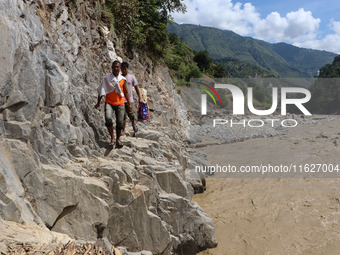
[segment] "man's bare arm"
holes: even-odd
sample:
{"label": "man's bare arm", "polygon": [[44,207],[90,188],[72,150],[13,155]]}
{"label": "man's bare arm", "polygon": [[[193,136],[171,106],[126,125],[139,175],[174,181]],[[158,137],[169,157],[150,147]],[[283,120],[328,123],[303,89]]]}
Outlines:
{"label": "man's bare arm", "polygon": [[140,90],[138,85],[136,85],[135,87],[134,85],[137,95],[138,95],[139,103],[143,103],[143,100],[141,96]]}
{"label": "man's bare arm", "polygon": [[123,86],[123,90],[124,96],[125,97],[128,104],[129,110],[129,112],[132,112],[132,108],[131,106],[130,99],[129,95],[130,96],[128,92],[126,79]]}
{"label": "man's bare arm", "polygon": [[96,109],[99,109],[101,100],[103,96],[98,95],[97,102],[97,104],[95,106]]}

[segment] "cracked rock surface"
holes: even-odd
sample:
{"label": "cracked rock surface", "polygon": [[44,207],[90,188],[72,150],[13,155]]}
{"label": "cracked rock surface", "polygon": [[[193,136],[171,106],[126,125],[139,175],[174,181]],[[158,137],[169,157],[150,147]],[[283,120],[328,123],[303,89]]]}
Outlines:
{"label": "cracked rock surface", "polygon": [[[143,254],[195,254],[202,250],[216,246],[213,222],[192,199],[194,191],[186,172],[190,165],[190,154],[186,147],[189,123],[185,107],[176,91],[166,67],[160,64],[154,65],[150,58],[136,54],[130,59],[125,56],[119,44],[119,39],[111,35],[105,25],[98,22],[95,6],[99,1],[40,1],[6,0],[0,2],[0,189],[0,224],[8,230],[0,233],[0,238],[2,245],[5,241],[39,243],[65,243],[71,239],[91,241],[106,237],[112,245],[125,247],[127,251]],[[111,62],[115,59],[128,61],[141,87],[147,90],[151,119],[139,124],[139,131],[136,137],[126,136],[121,139],[125,146],[120,150],[108,147],[108,134],[104,124],[103,110],[95,110],[96,89],[104,74],[109,73]],[[28,227],[34,228],[37,234],[30,237],[27,233],[33,233]],[[127,132],[133,131],[127,122]],[[202,185],[196,178],[196,187]],[[16,228],[24,228],[20,233]],[[7,247],[0,245],[1,251]]]}

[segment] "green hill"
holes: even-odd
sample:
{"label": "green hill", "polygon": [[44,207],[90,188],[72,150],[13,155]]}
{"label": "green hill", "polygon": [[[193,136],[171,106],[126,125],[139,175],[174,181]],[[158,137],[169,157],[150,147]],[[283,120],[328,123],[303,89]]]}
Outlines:
{"label": "green hill", "polygon": [[312,77],[317,74],[319,69],[328,63],[331,63],[336,54],[330,52],[300,48],[284,43],[271,44],[263,41],[241,36],[231,31],[208,27],[187,24],[181,25],[173,23],[168,26],[169,31],[175,33],[180,37],[195,51],[207,50],[212,58],[219,63],[223,64],[223,59],[234,59],[265,70],[276,77]]}
{"label": "green hill", "polygon": [[336,56],[333,61],[332,64],[326,64],[322,69],[321,67],[319,77],[322,78],[340,78],[340,55],[338,56]]}
{"label": "green hill", "polygon": [[340,114],[340,55],[335,57],[332,64],[327,64],[320,69],[320,74],[314,84],[311,86],[310,91],[312,95],[311,101],[310,101],[308,106],[312,113],[329,114]]}

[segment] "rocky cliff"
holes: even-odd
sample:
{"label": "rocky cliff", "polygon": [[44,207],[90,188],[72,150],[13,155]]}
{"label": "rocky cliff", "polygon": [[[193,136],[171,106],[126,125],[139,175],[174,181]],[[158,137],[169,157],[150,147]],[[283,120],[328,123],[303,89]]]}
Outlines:
{"label": "rocky cliff", "polygon": [[[166,67],[160,64],[154,64],[151,59],[134,54],[128,58],[123,54],[119,41],[98,19],[98,3],[103,1],[1,0],[0,5],[0,187],[0,228],[7,230],[0,233],[0,250],[5,249],[5,242],[57,243],[70,238],[86,241],[92,241],[105,237],[115,246],[124,246],[130,251],[148,250],[153,254],[195,254],[199,251],[216,245],[213,223],[196,203],[192,201],[194,190],[187,181],[185,172],[190,166],[190,157],[186,147],[189,126],[185,108],[175,89]],[[135,137],[124,137],[125,146],[121,150],[108,148],[108,134],[104,125],[103,111],[95,111],[96,89],[104,74],[109,73],[111,62],[116,59],[128,61],[141,86],[148,91],[148,103],[152,111],[150,120],[140,124],[140,130]]]}

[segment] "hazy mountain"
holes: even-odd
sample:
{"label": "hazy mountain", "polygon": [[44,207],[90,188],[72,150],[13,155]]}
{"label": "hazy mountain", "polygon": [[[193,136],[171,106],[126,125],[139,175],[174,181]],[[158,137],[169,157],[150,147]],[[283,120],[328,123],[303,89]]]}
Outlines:
{"label": "hazy mountain", "polygon": [[207,50],[212,58],[222,64],[224,59],[228,60],[233,59],[263,68],[272,74],[276,77],[312,77],[318,74],[318,70],[326,64],[331,63],[336,55],[330,52],[317,50],[306,49],[297,47],[284,43],[271,44],[266,42],[248,37],[241,36],[231,31],[225,30],[221,30],[216,28],[185,24],[181,25],[174,23],[168,26],[169,31],[175,33],[180,37],[195,51]]}

